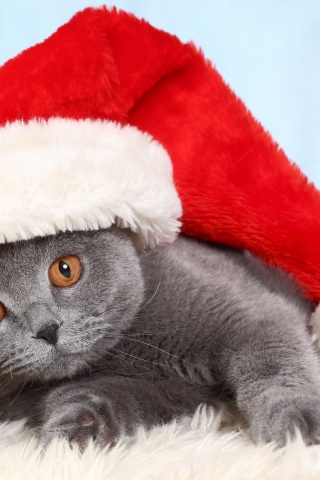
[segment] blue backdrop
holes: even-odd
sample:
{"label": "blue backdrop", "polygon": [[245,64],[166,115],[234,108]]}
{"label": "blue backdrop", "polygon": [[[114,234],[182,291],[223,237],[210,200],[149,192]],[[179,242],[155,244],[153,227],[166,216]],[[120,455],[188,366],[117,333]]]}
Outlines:
{"label": "blue backdrop", "polygon": [[[203,49],[207,57],[211,59],[225,79],[282,147],[291,159],[296,162],[314,183],[320,188],[320,23],[320,0],[203,0],[199,1],[189,0],[115,0],[112,4],[146,19],[155,26],[175,34],[185,41],[192,40]],[[77,11],[89,6],[100,6],[101,2],[85,0],[27,0],[1,1],[0,10],[0,64],[29,46],[43,40]]]}

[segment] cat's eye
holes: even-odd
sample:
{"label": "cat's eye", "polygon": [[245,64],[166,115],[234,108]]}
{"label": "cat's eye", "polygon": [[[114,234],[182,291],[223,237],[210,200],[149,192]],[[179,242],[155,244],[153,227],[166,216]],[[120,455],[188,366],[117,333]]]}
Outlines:
{"label": "cat's eye", "polygon": [[0,320],[1,322],[4,318],[6,313],[6,310],[4,305],[1,301],[0,303]]}
{"label": "cat's eye", "polygon": [[57,287],[66,287],[74,285],[80,278],[82,269],[80,260],[77,256],[69,255],[70,256],[61,257],[55,260],[51,265],[49,269],[49,278],[52,284]]}

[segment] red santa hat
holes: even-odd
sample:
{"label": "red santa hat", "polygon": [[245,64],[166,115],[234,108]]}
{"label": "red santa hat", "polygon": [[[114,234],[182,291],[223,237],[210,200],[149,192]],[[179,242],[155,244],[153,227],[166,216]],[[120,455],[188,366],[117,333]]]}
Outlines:
{"label": "red santa hat", "polygon": [[125,12],[101,8],[82,11],[44,42],[23,52],[0,68],[0,173],[2,193],[0,203],[0,242],[11,242],[62,231],[105,228],[115,223],[134,232],[142,245],[149,248],[173,241],[182,221],[182,232],[193,236],[248,249],[272,265],[282,268],[296,279],[309,298],[320,301],[320,194],[271,138],[193,44],[183,44],[175,37],[159,30]]}

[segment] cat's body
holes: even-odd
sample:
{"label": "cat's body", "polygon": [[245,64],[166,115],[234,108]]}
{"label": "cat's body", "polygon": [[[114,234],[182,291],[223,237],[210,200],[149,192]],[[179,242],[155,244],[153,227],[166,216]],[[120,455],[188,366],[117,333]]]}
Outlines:
{"label": "cat's body", "polygon": [[[201,402],[211,402],[220,394],[231,396],[249,422],[254,441],[275,441],[282,445],[298,426],[307,442],[316,442],[320,434],[320,368],[317,356],[313,349],[307,326],[313,307],[290,280],[276,270],[267,268],[249,254],[180,237],[173,245],[154,252],[138,254],[128,234],[114,229],[108,231],[72,233],[5,246],[0,249],[0,299],[6,307],[6,315],[0,324],[1,419],[28,416],[39,428],[41,439],[46,442],[56,435],[62,435],[84,446],[91,435],[102,444],[115,440],[121,432],[131,433],[138,424],[152,425],[191,411]],[[75,285],[65,288],[53,287],[48,277],[48,269],[54,260],[65,255],[76,255],[82,263],[82,275]],[[57,329],[55,344],[36,334],[54,323]]]}

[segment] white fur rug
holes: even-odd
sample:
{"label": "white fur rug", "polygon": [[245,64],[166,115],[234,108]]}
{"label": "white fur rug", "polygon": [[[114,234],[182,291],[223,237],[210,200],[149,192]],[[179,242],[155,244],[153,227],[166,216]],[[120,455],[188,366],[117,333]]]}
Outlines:
{"label": "white fur rug", "polygon": [[202,407],[198,409],[193,418],[188,417],[164,426],[155,428],[148,432],[140,428],[133,439],[125,439],[113,449],[98,450],[91,443],[82,455],[76,449],[72,449],[66,442],[56,441],[42,454],[22,422],[0,425],[0,480],[54,480],[121,480],[127,479],[134,480],[181,480],[212,480],[295,479],[320,479],[320,446],[306,447],[299,438],[282,450],[274,450],[271,445],[260,447],[253,446],[244,431],[232,424],[231,417],[221,408]]}

